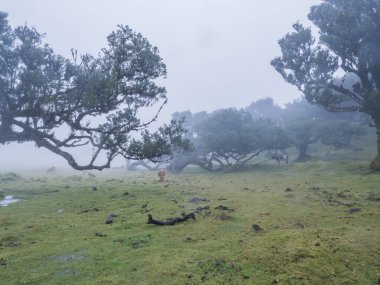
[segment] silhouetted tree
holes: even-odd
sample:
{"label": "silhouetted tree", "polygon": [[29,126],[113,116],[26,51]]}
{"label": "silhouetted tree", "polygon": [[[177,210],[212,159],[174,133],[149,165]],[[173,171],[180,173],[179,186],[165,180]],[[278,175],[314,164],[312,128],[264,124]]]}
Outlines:
{"label": "silhouetted tree", "polygon": [[309,145],[318,142],[322,142],[323,144],[330,145],[336,148],[347,147],[351,142],[353,138],[362,136],[366,133],[364,126],[356,123],[347,114],[341,113],[332,113],[325,110],[319,106],[309,104],[304,98],[302,98],[286,104],[281,113],[282,122],[286,131],[293,142],[298,151],[298,156],[296,159],[297,162],[304,162],[310,159],[311,156],[308,152]]}
{"label": "silhouetted tree", "polygon": [[289,141],[284,131],[269,120],[262,119],[254,120],[248,112],[231,108],[216,111],[197,128],[197,137],[201,142],[204,148],[204,153],[208,153],[206,159],[210,168],[214,167],[219,164],[219,168],[230,169],[237,169],[246,165],[262,153],[269,150],[282,150],[288,147]]}
{"label": "silhouetted tree", "polygon": [[204,111],[199,112],[194,114],[190,111],[186,111],[182,112],[177,112],[171,115],[174,120],[183,121],[183,125],[186,130],[186,133],[184,137],[186,139],[190,142],[191,146],[185,150],[179,150],[173,153],[172,159],[167,167],[168,170],[174,172],[179,172],[183,170],[186,166],[191,165],[195,165],[200,167],[206,170],[211,170],[208,160],[206,159],[207,155],[207,151],[202,141],[197,134],[197,129],[206,119],[210,117],[210,114]]}
{"label": "silhouetted tree", "polygon": [[[8,24],[6,13],[0,11],[0,143],[5,144],[13,142],[35,142],[37,147],[43,147],[64,158],[71,167],[79,170],[108,168],[113,158],[118,155],[133,159],[159,160],[162,155],[169,154],[174,146],[181,146],[183,129],[180,123],[176,122],[163,126],[153,133],[147,131],[148,126],[156,119],[160,111],[167,101],[165,88],[156,85],[155,79],[166,77],[166,67],[159,55],[158,49],[150,44],[142,35],[133,31],[127,26],[120,26],[108,36],[108,47],[103,49],[96,58],[88,54],[80,55],[72,49],[73,59],[70,60],[55,54],[49,46],[43,43],[43,36],[34,29],[25,25],[12,29]],[[85,145],[92,146],[92,156],[86,165],[79,165],[70,150]],[[144,122],[138,116],[140,109],[154,107],[154,113],[151,120]]]}
{"label": "silhouetted tree", "polygon": [[173,114],[173,118],[180,119],[185,118],[185,124],[188,129],[186,136],[192,144],[191,151],[186,151],[176,152],[167,168],[172,171],[180,171],[188,165],[196,165],[206,170],[211,171],[223,169],[228,170],[236,170],[248,165],[261,154],[266,151],[274,151],[286,149],[289,145],[290,141],[284,130],[276,125],[269,119],[253,119],[250,113],[243,110],[238,110],[233,108],[217,110],[210,114],[203,112],[193,114],[189,111]]}
{"label": "silhouetted tree", "polygon": [[253,102],[247,107],[244,109],[252,115],[253,119],[266,119],[270,118],[272,121],[279,122],[281,121],[282,108],[275,104],[272,98],[263,98],[265,99],[260,99],[254,102]]}
{"label": "silhouetted tree", "polygon": [[[353,139],[362,137],[362,136],[366,135],[366,132],[362,125],[355,124],[351,122],[342,120],[331,122],[326,122],[321,126],[323,130],[321,133],[320,141],[324,144],[330,146],[335,149],[339,149],[343,148],[350,147]],[[330,153],[331,147],[329,151]]]}
{"label": "silhouetted tree", "polygon": [[[311,28],[306,28],[298,23],[293,25],[294,31],[284,36],[279,42],[283,55],[274,59],[271,63],[287,82],[297,87],[305,96],[308,101],[314,104],[318,104],[333,112],[359,111],[368,114],[372,119],[377,131],[377,155],[370,165],[372,169],[380,170],[380,36],[380,2],[376,0],[324,0],[321,4],[311,7],[308,17],[320,31],[318,39],[314,38]],[[345,75],[341,78],[337,78],[341,73]]]}
{"label": "silhouetted tree", "polygon": [[321,126],[320,122],[309,119],[305,118],[307,119],[292,122],[287,125],[286,129],[294,144],[298,151],[298,156],[295,161],[300,162],[304,162],[312,158],[308,152],[308,148],[310,144],[315,143],[319,140],[322,132]]}

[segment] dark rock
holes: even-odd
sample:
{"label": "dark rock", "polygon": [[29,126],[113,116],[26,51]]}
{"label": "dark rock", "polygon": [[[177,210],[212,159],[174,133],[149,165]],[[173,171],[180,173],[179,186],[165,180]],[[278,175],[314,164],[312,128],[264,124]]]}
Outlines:
{"label": "dark rock", "polygon": [[94,234],[97,236],[100,237],[107,237],[107,235],[100,232],[98,232]]}
{"label": "dark rock", "polygon": [[99,209],[95,207],[96,208],[91,208],[83,210],[80,212],[78,213],[83,213],[94,212],[101,211]]}
{"label": "dark rock", "polygon": [[92,191],[97,191],[98,190],[96,186],[93,186],[92,189]]}
{"label": "dark rock", "polygon": [[352,208],[348,210],[350,212],[348,213],[353,213],[361,211],[361,208]]}
{"label": "dark rock", "polygon": [[200,213],[205,210],[207,210],[211,207],[207,206],[204,206],[206,207],[197,207],[195,210],[195,212]]}
{"label": "dark rock", "polygon": [[[322,191],[321,190],[321,188],[319,187],[310,187],[309,190],[316,192]],[[304,183],[307,184],[307,182]]]}
{"label": "dark rock", "polygon": [[129,194],[130,193],[126,191],[127,192],[125,192],[121,195],[125,196],[128,196]]}
{"label": "dark rock", "polygon": [[293,190],[292,189],[288,187],[288,188],[285,189],[285,192],[292,192]]}
{"label": "dark rock", "polygon": [[210,200],[203,198],[194,197],[194,198],[189,199],[189,202],[206,202],[210,201]]}
{"label": "dark rock", "polygon": [[216,207],[215,208],[215,209],[227,211],[234,211],[234,209],[229,208],[226,206],[220,205]]}
{"label": "dark rock", "polygon": [[300,222],[299,222],[294,225],[300,228],[305,228],[305,224],[304,224]]}
{"label": "dark rock", "polygon": [[111,214],[108,215],[106,219],[106,224],[110,224],[113,223],[113,218],[118,216],[116,215],[111,213]]}
{"label": "dark rock", "polygon": [[0,266],[6,266],[7,264],[5,259],[1,258],[0,259]]}
{"label": "dark rock", "polygon": [[107,179],[106,182],[113,182],[121,183],[125,182],[121,179],[120,179],[110,178],[112,179]]}
{"label": "dark rock", "polygon": [[339,193],[338,192],[337,197],[346,199],[351,198],[352,198],[352,195],[350,194]]}
{"label": "dark rock", "polygon": [[264,231],[264,230],[261,226],[257,224],[253,224],[252,227],[253,231],[257,233],[258,232]]}

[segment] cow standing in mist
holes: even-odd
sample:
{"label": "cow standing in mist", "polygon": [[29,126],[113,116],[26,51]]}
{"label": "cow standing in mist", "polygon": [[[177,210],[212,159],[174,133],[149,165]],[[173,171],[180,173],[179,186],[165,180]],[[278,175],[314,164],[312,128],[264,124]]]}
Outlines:
{"label": "cow standing in mist", "polygon": [[271,159],[272,159],[276,160],[278,164],[281,164],[281,161],[285,161],[286,164],[288,164],[288,155],[286,154],[275,154],[273,155],[272,155]]}
{"label": "cow standing in mist", "polygon": [[165,177],[166,173],[165,169],[161,168],[158,172],[159,180],[160,182],[164,182]]}
{"label": "cow standing in mist", "polygon": [[56,168],[57,167],[53,166],[51,167],[50,167],[46,170],[47,174],[51,174],[55,173],[56,169]]}

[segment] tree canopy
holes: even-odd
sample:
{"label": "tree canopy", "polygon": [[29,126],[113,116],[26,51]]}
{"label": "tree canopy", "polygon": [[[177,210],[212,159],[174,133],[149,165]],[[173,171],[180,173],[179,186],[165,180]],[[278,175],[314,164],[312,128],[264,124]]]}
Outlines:
{"label": "tree canopy", "polygon": [[[323,131],[320,138],[322,143],[337,149],[343,148],[351,146],[351,143],[354,138],[359,138],[365,135],[366,133],[365,129],[356,124],[341,120],[337,120],[332,124],[327,122],[323,127]],[[329,151],[330,152],[331,148]]]}
{"label": "tree canopy", "polygon": [[[238,110],[233,108],[217,110],[211,114],[201,112],[193,115],[189,112],[181,113],[186,116],[185,123],[189,129],[188,136],[194,147],[192,151],[187,153],[180,153],[175,156],[169,168],[180,170],[188,164],[195,164],[207,170],[213,170],[224,169],[235,170],[248,165],[263,152],[273,150],[273,151],[286,149],[289,145],[290,141],[283,130],[268,119],[253,119],[250,113],[243,110]],[[174,116],[179,116],[182,114],[177,112]]]}
{"label": "tree canopy", "polygon": [[[173,147],[181,146],[183,142],[181,136],[184,130],[180,123],[175,121],[161,127],[155,132],[149,132],[148,128],[156,118],[167,101],[166,89],[156,84],[157,79],[166,77],[167,71],[157,48],[153,46],[140,34],[133,31],[127,26],[120,26],[108,36],[108,47],[104,48],[96,57],[88,54],[79,55],[72,49],[72,60],[56,54],[43,40],[43,36],[32,27],[20,26],[13,29],[8,24],[6,12],[0,12],[0,144],[16,142],[34,142],[37,147],[43,147],[64,158],[70,166],[78,170],[91,169],[101,169],[110,167],[110,162],[118,155],[133,159],[159,160],[162,155],[169,154]],[[91,155],[88,163],[82,165],[77,162],[70,150],[88,145]],[[149,121],[144,121],[139,116],[142,109],[149,109],[153,114]]]}
{"label": "tree canopy", "polygon": [[369,114],[376,128],[378,140],[377,144],[378,154],[371,164],[371,168],[380,170],[380,40],[380,2],[376,0],[323,0],[321,4],[311,7],[308,17],[319,31],[319,37],[313,35],[312,29],[302,26],[299,22],[293,25],[294,31],[289,33],[279,40],[282,56],[274,58],[271,63],[287,82],[295,86],[302,91],[309,102],[323,106],[328,110],[336,112],[357,111]]}

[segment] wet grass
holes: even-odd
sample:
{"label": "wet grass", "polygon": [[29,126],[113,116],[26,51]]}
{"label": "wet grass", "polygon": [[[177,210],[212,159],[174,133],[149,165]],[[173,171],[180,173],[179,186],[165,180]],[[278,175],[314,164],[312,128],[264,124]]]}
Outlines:
{"label": "wet grass", "polygon": [[[23,201],[0,208],[0,284],[248,284],[377,284],[380,271],[380,177],[378,173],[369,173],[367,166],[368,162],[354,161],[327,162],[313,161],[303,164],[278,165],[272,164],[260,165],[253,169],[237,173],[208,173],[193,169],[177,175],[168,175],[165,183],[159,183],[155,172],[133,172],[125,176],[121,170],[107,170],[92,177],[76,173],[58,173],[50,176],[43,173],[19,173],[10,180],[0,181],[3,195],[11,195]],[[163,220],[180,216],[206,206],[210,207],[196,214],[196,221],[190,220],[180,224],[162,227],[147,224],[147,214],[151,213],[155,219]],[[106,217],[111,213],[115,215],[113,224],[105,224]],[[200,198],[199,202],[191,202],[191,198]]]}

